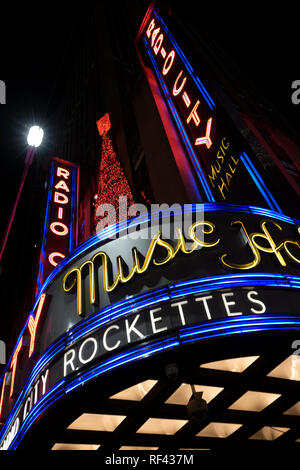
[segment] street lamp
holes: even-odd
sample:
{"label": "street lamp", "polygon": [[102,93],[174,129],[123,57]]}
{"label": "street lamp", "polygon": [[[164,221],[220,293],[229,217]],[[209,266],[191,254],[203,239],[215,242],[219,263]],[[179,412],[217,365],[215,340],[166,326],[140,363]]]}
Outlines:
{"label": "street lamp", "polygon": [[32,163],[36,147],[39,147],[43,140],[44,132],[42,128],[38,126],[34,126],[30,128],[27,139],[27,142],[29,146],[26,155],[25,161],[25,165],[21,181],[18,192],[9,221],[8,225],[6,230],[1,244],[0,257],[0,266],[3,254],[12,225],[17,207],[19,202],[22,191],[28,172],[29,168]]}

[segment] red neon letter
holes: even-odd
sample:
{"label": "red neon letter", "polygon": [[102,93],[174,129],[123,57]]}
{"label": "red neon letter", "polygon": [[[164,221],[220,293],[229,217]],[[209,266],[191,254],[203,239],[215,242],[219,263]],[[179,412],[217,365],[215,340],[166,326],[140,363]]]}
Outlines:
{"label": "red neon letter", "polygon": [[52,264],[55,268],[59,262],[59,261],[56,262],[54,258],[59,257],[62,259],[66,257],[62,253],[56,252],[54,252],[49,255],[48,259],[51,265]]}
{"label": "red neon letter", "polygon": [[60,189],[64,190],[68,192],[70,191],[68,187],[65,182],[66,181],[61,180],[56,184],[55,189]]}
{"label": "red neon letter", "polygon": [[31,314],[28,323],[28,327],[30,334],[31,337],[28,357],[30,357],[32,354],[34,350],[36,331],[40,316],[45,299],[46,295],[44,292],[41,296],[38,306],[37,312],[34,319],[32,315]]}
{"label": "red neon letter", "polygon": [[155,25],[155,22],[153,18],[150,23],[146,32],[147,36],[149,37],[147,38],[150,38],[151,32]]}
{"label": "red neon letter", "polygon": [[195,142],[195,145],[200,145],[205,144],[207,148],[211,148],[210,147],[212,144],[212,142],[210,138],[210,134],[212,121],[212,118],[209,118],[207,122],[206,132],[205,136],[201,138],[197,138]]}
{"label": "red neon letter", "polygon": [[175,55],[175,51],[173,49],[168,55],[164,63],[163,70],[162,72],[164,76],[165,75],[166,75],[169,71],[172,66],[174,59]]}
{"label": "red neon letter", "polygon": [[55,191],[54,196],[54,202],[61,204],[67,204],[69,201],[68,197],[65,194]]}
{"label": "red neon letter", "polygon": [[23,337],[21,337],[21,338],[16,349],[12,358],[10,368],[12,368],[12,373],[10,391],[10,395],[8,396],[12,397],[13,392],[14,388],[15,374],[18,357],[18,355],[23,343]]}
{"label": "red neon letter", "polygon": [[197,113],[197,109],[200,103],[200,102],[198,99],[192,110],[189,116],[188,117],[186,122],[189,123],[192,118],[196,126],[198,126],[200,122],[200,119]]}
{"label": "red neon letter", "polygon": [[62,176],[66,179],[68,179],[69,175],[70,175],[69,171],[63,168],[59,167],[57,169],[57,175],[58,177]]}
{"label": "red neon letter", "polygon": [[160,27],[159,27],[153,31],[151,41],[151,46],[153,47],[156,37],[160,30]]}
{"label": "red neon letter", "polygon": [[153,50],[154,48],[154,53],[157,55],[159,51],[163,41],[163,34],[160,34],[157,40],[156,40]]}
{"label": "red neon letter", "polygon": [[177,87],[177,83],[181,76],[183,72],[183,70],[181,70],[176,79],[173,88],[173,95],[176,96],[181,92],[184,86],[186,81],[186,77],[183,79],[181,84],[178,89]]}
{"label": "red neon letter", "polygon": [[[50,227],[51,231],[57,235],[62,236],[67,235],[69,231],[67,226],[61,222],[56,222],[58,221],[54,222],[50,225]],[[56,229],[58,228],[55,227],[61,227],[62,229],[62,231]]]}
{"label": "red neon letter", "polygon": [[188,107],[189,107],[191,103],[191,102],[187,93],[185,91],[182,96],[182,98],[187,108]]}

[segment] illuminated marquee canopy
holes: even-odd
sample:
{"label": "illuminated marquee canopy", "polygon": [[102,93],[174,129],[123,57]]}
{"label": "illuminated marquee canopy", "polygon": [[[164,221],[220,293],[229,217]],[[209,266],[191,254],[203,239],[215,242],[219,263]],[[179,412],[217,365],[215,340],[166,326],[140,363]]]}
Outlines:
{"label": "illuminated marquee canopy", "polygon": [[[47,278],[16,344],[15,348],[1,379],[1,415],[5,422],[0,437],[0,448],[16,448],[36,418],[53,403],[86,382],[110,370],[155,354],[214,337],[276,331],[299,331],[300,243],[299,222],[265,209],[219,204],[198,205],[187,208],[185,216],[192,215],[186,231],[173,220],[171,235],[166,239],[162,238],[165,226],[170,224],[170,214],[153,214],[151,227],[146,216],[110,227],[80,246],[58,264]],[[141,238],[130,238],[127,233],[136,225],[141,226]],[[157,230],[150,238],[149,231],[157,220]],[[143,230],[148,236],[143,237]]]}

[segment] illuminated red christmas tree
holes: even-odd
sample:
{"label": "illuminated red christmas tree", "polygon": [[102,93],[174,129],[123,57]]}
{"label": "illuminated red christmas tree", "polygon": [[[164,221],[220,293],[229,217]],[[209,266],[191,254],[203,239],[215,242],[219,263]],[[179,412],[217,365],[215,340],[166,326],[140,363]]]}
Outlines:
{"label": "illuminated red christmas tree", "polygon": [[[94,220],[97,233],[106,226],[110,225],[127,218],[127,208],[129,205],[134,204],[134,200],[132,194],[129,184],[113,146],[109,133],[111,126],[109,115],[107,112],[102,118],[97,121],[98,131],[102,138],[101,157],[98,179],[98,189],[95,195],[95,216]],[[122,204],[121,205],[121,210],[119,210],[120,197],[127,197],[127,207]],[[115,212],[110,210],[106,204],[110,204],[115,208]]]}

